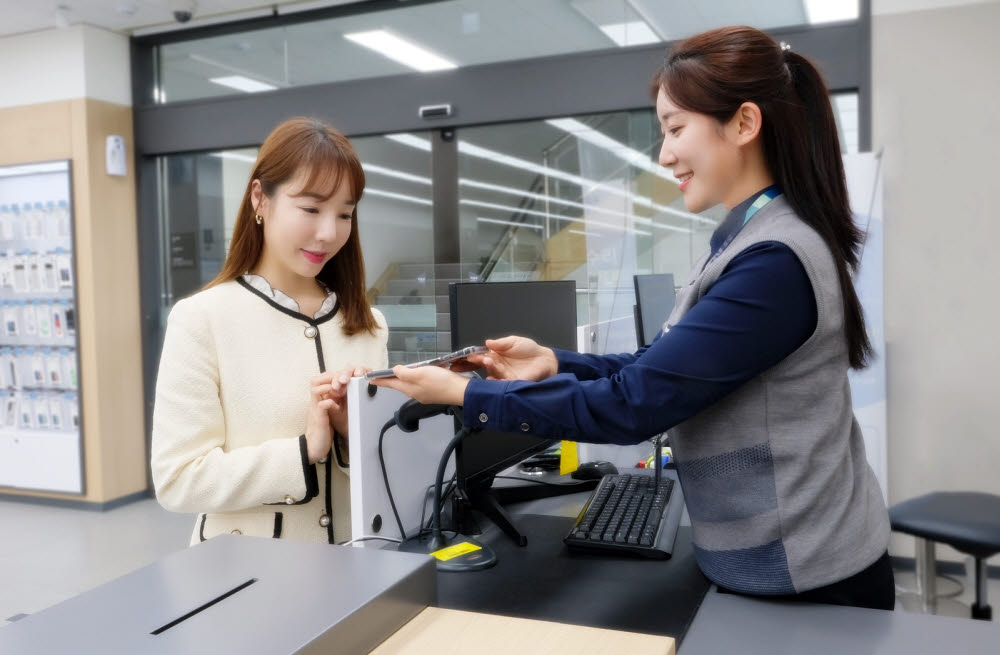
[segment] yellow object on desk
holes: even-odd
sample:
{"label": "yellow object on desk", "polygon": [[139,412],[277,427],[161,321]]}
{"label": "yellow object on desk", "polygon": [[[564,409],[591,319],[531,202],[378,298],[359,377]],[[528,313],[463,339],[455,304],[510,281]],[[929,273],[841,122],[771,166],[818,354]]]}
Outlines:
{"label": "yellow object on desk", "polygon": [[670,637],[644,634],[463,611],[428,607],[371,652],[371,655],[471,655],[506,655],[513,653],[520,655],[600,655],[626,653],[630,655],[675,655],[675,641]]}
{"label": "yellow object on desk", "polygon": [[446,561],[462,555],[482,549],[481,546],[468,542],[461,542],[433,552],[430,554],[439,560]]}
{"label": "yellow object on desk", "polygon": [[564,475],[577,470],[579,466],[577,443],[570,441],[562,441],[560,453],[560,475]]}

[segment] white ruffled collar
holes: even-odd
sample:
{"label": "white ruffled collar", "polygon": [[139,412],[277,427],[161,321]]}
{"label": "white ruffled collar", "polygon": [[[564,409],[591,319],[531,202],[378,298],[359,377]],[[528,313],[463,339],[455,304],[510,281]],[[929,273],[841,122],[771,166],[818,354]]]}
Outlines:
{"label": "white ruffled collar", "polygon": [[[297,313],[301,313],[297,302],[279,289],[274,289],[264,277],[246,272],[242,277],[248,284],[268,297],[281,306]],[[328,294],[322,305],[314,315],[313,319],[320,319],[333,311],[336,307],[336,293],[330,290],[320,280],[321,284]]]}

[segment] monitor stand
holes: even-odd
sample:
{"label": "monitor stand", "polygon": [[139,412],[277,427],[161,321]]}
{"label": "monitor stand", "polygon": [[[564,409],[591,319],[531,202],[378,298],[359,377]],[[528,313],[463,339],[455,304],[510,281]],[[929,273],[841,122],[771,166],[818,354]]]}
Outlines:
{"label": "monitor stand", "polygon": [[463,485],[459,493],[455,495],[452,506],[452,517],[457,531],[462,534],[471,535],[482,533],[472,511],[480,512],[497,526],[520,547],[527,546],[527,538],[519,532],[504,507],[507,504],[593,490],[600,480],[588,480],[557,484],[539,484],[529,481],[523,485],[493,486],[494,477],[490,476],[479,482]]}

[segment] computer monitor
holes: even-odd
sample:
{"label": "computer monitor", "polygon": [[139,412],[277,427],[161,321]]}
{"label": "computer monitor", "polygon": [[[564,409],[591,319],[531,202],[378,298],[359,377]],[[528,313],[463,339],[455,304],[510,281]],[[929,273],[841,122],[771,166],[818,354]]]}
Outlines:
{"label": "computer monitor", "polygon": [[[577,343],[576,284],[573,280],[553,281],[471,283],[453,283],[449,285],[452,348],[456,350],[465,346],[482,344],[484,340],[512,335],[529,337],[546,346],[576,351]],[[535,437],[521,432],[512,433],[484,430],[471,433],[456,448],[456,471],[458,488],[474,509],[480,510],[516,540],[521,540],[490,490],[496,473],[552,445],[556,440]],[[455,516],[460,531],[465,531],[461,524],[464,517]]]}
{"label": "computer monitor", "polygon": [[633,275],[636,303],[634,310],[637,342],[639,347],[647,346],[651,344],[671,313],[675,303],[675,292],[673,275],[668,273],[662,274]]}

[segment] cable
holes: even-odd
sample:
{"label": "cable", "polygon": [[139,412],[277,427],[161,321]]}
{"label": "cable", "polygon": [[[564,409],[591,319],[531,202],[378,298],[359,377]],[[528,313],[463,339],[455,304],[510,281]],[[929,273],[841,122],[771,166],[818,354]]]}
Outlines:
{"label": "cable", "polygon": [[[447,445],[440,459],[435,479],[435,487],[434,510],[432,516],[432,531],[433,535],[430,544],[431,548],[440,547],[442,531],[440,525],[440,516],[442,509],[442,488],[445,469],[448,462],[457,445],[470,433],[470,429],[463,425]],[[455,411],[454,416],[461,425],[459,413]]]}
{"label": "cable", "polygon": [[[423,499],[420,523],[421,529],[429,528],[430,519],[425,519],[428,495],[434,485],[433,483],[425,488]],[[456,484],[457,473],[455,473],[448,482],[448,486],[443,495],[442,502],[446,500],[451,493],[455,490]]]}
{"label": "cable", "polygon": [[572,486],[572,483],[555,483],[539,480],[514,476],[510,476],[496,475],[495,478],[500,479],[507,479],[528,482],[545,486],[560,487]]}
{"label": "cable", "polygon": [[399,531],[401,540],[405,540],[406,536],[394,500],[389,484],[385,462],[383,454],[383,444],[384,436],[388,429],[396,425],[394,417],[385,423],[380,432],[378,443],[378,453],[381,471],[385,488]]}
{"label": "cable", "polygon": [[360,542],[376,540],[386,541],[394,543],[401,543],[401,540],[396,538],[375,536],[367,536],[337,543],[336,545],[345,546]]}
{"label": "cable", "polygon": [[[452,529],[442,529],[441,532],[442,534],[446,533],[450,533],[450,537],[455,537],[459,535],[459,531]],[[423,528],[419,533],[418,538],[424,536],[433,532],[432,528]]]}

